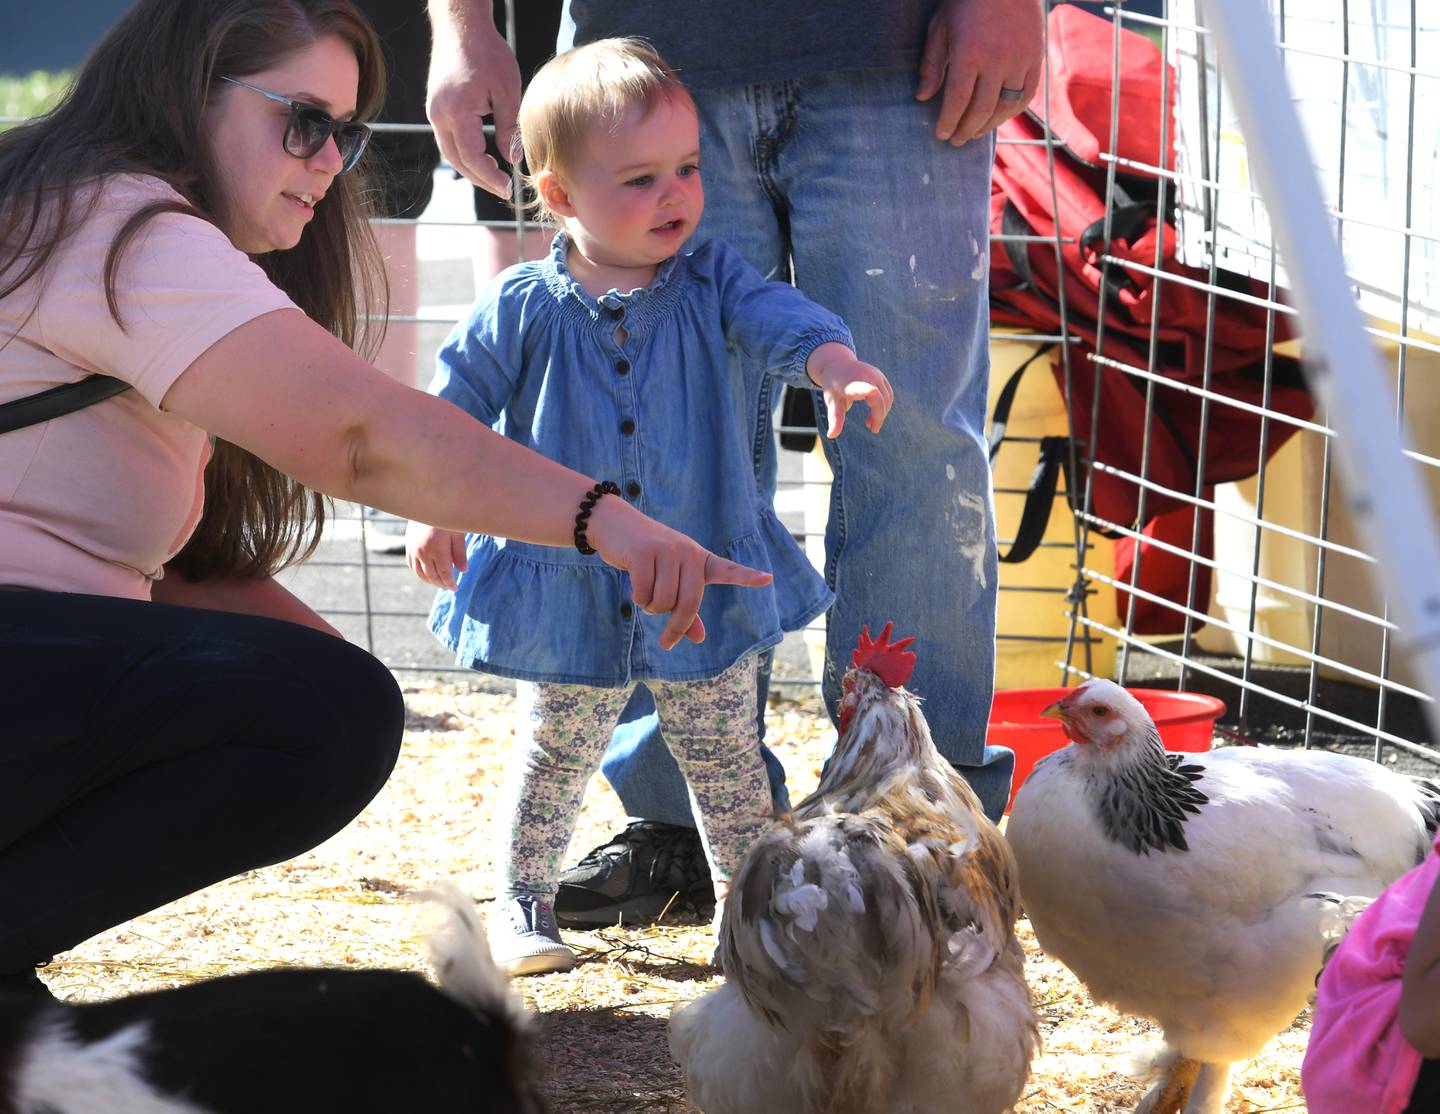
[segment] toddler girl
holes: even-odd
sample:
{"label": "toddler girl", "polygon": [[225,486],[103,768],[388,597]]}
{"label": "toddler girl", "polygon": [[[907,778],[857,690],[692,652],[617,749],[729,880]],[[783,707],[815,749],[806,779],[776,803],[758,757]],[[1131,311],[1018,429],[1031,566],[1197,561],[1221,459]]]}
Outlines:
{"label": "toddler girl", "polygon": [[619,574],[590,554],[581,513],[573,552],[411,526],[406,559],[419,578],[440,588],[430,626],[466,666],[517,679],[517,730],[524,752],[514,771],[503,892],[508,917],[490,933],[496,960],[513,975],[565,970],[575,961],[556,929],[551,903],[586,781],[597,767],[632,689],[642,681],[654,696],[667,742],[687,780],[714,877],[722,889],[770,817],[770,792],[759,749],[755,684],[758,654],[826,609],[833,598],[795,541],[759,496],[753,469],[760,407],[768,404],[773,377],[823,390],[834,437],[854,401],[866,402],[870,431],[879,432],[893,396],[883,373],[857,359],[845,324],[786,284],[767,281],[722,241],[681,254],[703,211],[697,116],[687,91],[654,52],[639,40],[611,38],[564,53],[539,70],[524,96],[519,117],[523,148],[542,215],[560,226],[548,259],[514,266],[495,278],[441,349],[433,390],[505,435],[568,465],[608,479],[594,497],[625,499],[725,556],[774,573],[769,589],[709,588],[700,613],[709,637],[698,644],[661,645],[662,622],[643,609],[654,587],[645,569]]}

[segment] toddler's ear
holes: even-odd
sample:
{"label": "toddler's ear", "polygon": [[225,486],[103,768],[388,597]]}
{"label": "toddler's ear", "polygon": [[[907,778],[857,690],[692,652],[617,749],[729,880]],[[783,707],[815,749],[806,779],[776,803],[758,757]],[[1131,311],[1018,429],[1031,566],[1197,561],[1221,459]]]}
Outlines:
{"label": "toddler's ear", "polygon": [[550,211],[561,217],[575,217],[575,209],[559,176],[555,171],[547,169],[541,171],[536,177],[535,182],[537,191],[541,200]]}

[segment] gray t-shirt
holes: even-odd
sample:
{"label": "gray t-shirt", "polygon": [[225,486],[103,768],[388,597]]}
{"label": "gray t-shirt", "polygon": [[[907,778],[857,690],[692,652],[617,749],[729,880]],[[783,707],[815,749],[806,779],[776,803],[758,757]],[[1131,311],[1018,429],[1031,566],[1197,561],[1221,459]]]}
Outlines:
{"label": "gray t-shirt", "polygon": [[706,89],[807,77],[826,72],[917,67],[928,26],[940,0],[566,0],[559,36],[558,50],[608,37],[634,34],[649,40],[690,89]]}

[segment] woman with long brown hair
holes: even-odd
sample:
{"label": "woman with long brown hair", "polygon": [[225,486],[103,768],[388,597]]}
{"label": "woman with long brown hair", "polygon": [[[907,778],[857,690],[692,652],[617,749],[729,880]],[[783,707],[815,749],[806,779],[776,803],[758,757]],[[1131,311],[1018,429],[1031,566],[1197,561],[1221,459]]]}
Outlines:
{"label": "woman with long brown hair", "polygon": [[764,584],[768,575],[721,560],[583,477],[503,439],[443,401],[395,384],[352,351],[380,287],[358,174],[368,132],[363,122],[383,100],[383,77],[375,35],[347,0],[140,0],[96,49],[63,102],[44,118],[0,136],[0,405],[103,374],[125,389],[89,406],[0,434],[0,988],[44,993],[33,967],[99,931],[223,877],[298,854],[341,828],[379,791],[396,758],[404,711],[392,676],[269,578],[274,571],[313,552],[323,520],[322,492],[444,527],[595,550],[644,610],[670,613],[663,644],[704,637],[698,606],[707,583]]}

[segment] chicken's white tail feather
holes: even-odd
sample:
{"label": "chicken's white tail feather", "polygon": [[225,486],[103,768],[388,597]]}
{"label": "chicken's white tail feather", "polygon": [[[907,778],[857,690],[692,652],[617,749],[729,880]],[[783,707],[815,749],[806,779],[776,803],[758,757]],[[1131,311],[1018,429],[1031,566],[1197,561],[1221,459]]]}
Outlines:
{"label": "chicken's white tail feather", "polygon": [[714,991],[672,1010],[669,1027],[670,1050],[685,1074],[691,1100],[707,1114],[791,1114],[802,1109],[798,1079],[789,1070],[796,1043],[784,1033],[770,1028],[750,1011],[734,984],[728,983]]}
{"label": "chicken's white tail feather", "polygon": [[446,883],[415,895],[417,899],[432,901],[446,912],[445,923],[428,938],[431,960],[441,989],[460,1004],[478,1012],[505,1015],[518,1026],[523,1026],[526,1013],[519,1001],[510,990],[507,978],[494,962],[483,926],[470,898],[452,884]]}
{"label": "chicken's white tail feather", "polygon": [[[893,1083],[897,1059],[892,1037],[879,1023],[847,1027],[843,1047],[801,1042],[783,1028],[772,1028],[751,1011],[737,987],[729,983],[691,1003],[674,1008],[670,1018],[671,1053],[684,1070],[691,1101],[707,1114],[818,1114],[822,1111],[838,1114],[886,1109],[885,1098]],[[953,1104],[954,1091],[947,1092],[945,1110]]]}
{"label": "chicken's white tail feather", "polygon": [[[988,945],[982,950],[972,941],[964,958],[988,956],[982,970],[945,964],[942,987],[906,1045],[906,1061],[901,1073],[910,1110],[927,1113],[953,1110],[957,1094],[966,1095],[966,1110],[992,1112],[1007,1110],[1021,1098],[1030,1063],[1039,1048],[1040,1038],[1028,989],[994,961],[995,957]],[[937,1057],[937,1049],[947,1053],[944,1059]]]}

